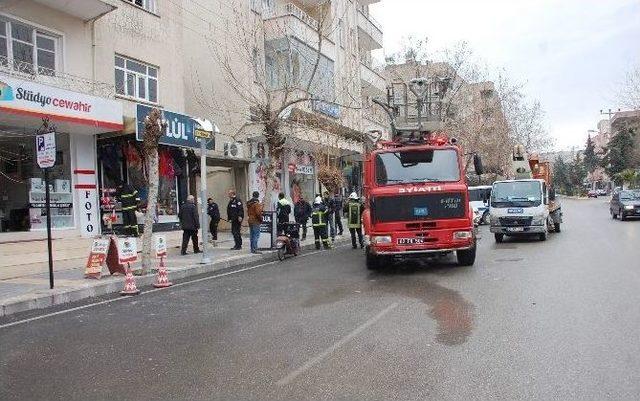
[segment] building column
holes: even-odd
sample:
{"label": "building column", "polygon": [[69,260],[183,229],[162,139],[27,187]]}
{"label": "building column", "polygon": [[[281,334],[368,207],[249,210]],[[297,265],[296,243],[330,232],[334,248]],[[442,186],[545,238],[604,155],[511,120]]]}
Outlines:
{"label": "building column", "polygon": [[99,209],[97,185],[97,166],[96,135],[71,135],[72,171],[73,196],[75,221],[82,237],[89,238],[100,235],[101,231],[100,213]]}

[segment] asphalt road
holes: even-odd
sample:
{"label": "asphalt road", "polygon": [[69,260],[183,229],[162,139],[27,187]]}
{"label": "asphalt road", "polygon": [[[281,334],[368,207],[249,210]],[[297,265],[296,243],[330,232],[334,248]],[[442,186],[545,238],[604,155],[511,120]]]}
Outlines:
{"label": "asphalt road", "polygon": [[551,235],[547,242],[508,241],[497,245],[485,226],[475,267],[457,268],[452,257],[437,265],[404,264],[382,273],[367,272],[361,251],[342,248],[200,281],[122,301],[111,302],[0,329],[0,400],[139,400],[226,399],[419,400],[526,399],[549,400],[640,400],[640,221],[612,221],[603,198],[592,200],[564,200],[564,232]]}

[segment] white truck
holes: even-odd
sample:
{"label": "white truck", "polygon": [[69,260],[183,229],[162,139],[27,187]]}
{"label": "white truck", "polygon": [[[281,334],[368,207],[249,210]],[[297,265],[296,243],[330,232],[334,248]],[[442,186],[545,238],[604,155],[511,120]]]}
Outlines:
{"label": "white truck", "polygon": [[495,181],[491,194],[489,211],[490,221],[490,231],[494,234],[496,242],[502,242],[505,236],[528,236],[535,235],[542,241],[546,240],[548,232],[560,232],[562,220],[562,211],[560,203],[556,200],[555,191],[551,185],[551,176],[549,162],[540,162],[537,156],[527,157],[521,145],[514,148],[513,163],[516,180]]}

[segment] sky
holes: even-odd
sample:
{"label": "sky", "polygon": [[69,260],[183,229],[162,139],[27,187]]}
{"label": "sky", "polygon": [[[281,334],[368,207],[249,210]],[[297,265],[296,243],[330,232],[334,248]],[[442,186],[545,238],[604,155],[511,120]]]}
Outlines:
{"label": "sky", "polygon": [[513,81],[525,84],[525,91],[529,98],[539,100],[546,112],[546,125],[556,144],[557,150],[583,147],[589,130],[595,130],[599,120],[607,116],[600,116],[600,109],[619,108],[616,90],[623,82],[624,74],[636,64],[640,64],[640,0],[383,0],[371,6],[371,14],[382,24],[385,36],[383,53],[392,54],[398,51],[408,36],[419,38],[428,37],[430,51],[451,47],[462,41],[467,41],[477,57],[493,69],[504,69]]}

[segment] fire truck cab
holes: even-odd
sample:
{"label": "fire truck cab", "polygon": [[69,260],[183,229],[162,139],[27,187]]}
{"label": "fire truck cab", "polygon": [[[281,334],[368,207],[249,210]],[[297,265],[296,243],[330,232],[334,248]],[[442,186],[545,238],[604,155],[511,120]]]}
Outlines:
{"label": "fire truck cab", "polygon": [[369,269],[383,268],[392,258],[423,257],[431,258],[448,254],[455,251],[459,265],[473,265],[476,254],[476,239],[473,222],[473,212],[469,204],[467,186],[461,150],[455,143],[441,134],[426,135],[422,142],[384,142],[366,156],[364,171],[366,205],[363,220],[367,240],[366,263]]}

